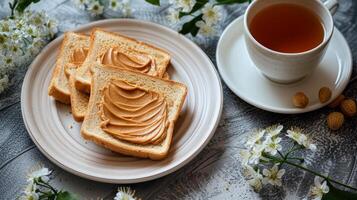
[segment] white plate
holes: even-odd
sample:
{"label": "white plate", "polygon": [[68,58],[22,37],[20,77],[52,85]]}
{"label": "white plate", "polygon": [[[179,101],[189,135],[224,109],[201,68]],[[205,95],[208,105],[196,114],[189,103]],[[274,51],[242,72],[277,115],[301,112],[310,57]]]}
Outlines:
{"label": "white plate", "polygon": [[152,161],[148,159],[141,159],[119,155],[114,153],[83,139],[80,135],[80,125],[74,121],[71,115],[69,106],[58,103],[48,96],[47,91],[56,57],[63,37],[59,37],[48,45],[35,59],[28,70],[22,86],[21,105],[23,118],[27,129],[32,139],[40,150],[52,161],[64,169],[82,177],[98,181],[112,183],[133,183],[151,180],[168,174],[180,168],[196,156],[204,147],[213,135],[220,118],[223,100],[222,89],[219,77],[211,61],[201,49],[188,39],[174,31],[159,25],[148,22],[128,19],[116,19],[94,22],[73,31],[89,33],[93,27],[99,27],[113,32],[117,32],[152,44],[167,50],[172,55],[172,66],[169,70],[170,77],[174,80],[184,83],[188,88],[188,94],[181,115],[175,127],[174,136],[168,157],[161,161]]}
{"label": "white plate", "polygon": [[[261,109],[273,112],[287,114],[302,113],[312,111],[320,108],[329,103],[321,104],[318,99],[318,92],[321,87],[326,86],[333,91],[331,101],[336,97],[343,92],[349,81],[352,70],[352,56],[348,45],[344,37],[336,28],[333,35],[325,56],[316,70],[309,76],[297,83],[286,85],[275,83],[269,80],[264,76],[260,72],[252,62],[248,54],[244,40],[243,28],[243,18],[240,17],[235,20],[226,28],[221,37],[218,44],[216,53],[218,69],[223,79],[228,86],[234,93],[245,101]],[[309,97],[310,101],[309,105],[303,109],[295,108],[292,104],[292,97],[297,91],[302,91]]]}

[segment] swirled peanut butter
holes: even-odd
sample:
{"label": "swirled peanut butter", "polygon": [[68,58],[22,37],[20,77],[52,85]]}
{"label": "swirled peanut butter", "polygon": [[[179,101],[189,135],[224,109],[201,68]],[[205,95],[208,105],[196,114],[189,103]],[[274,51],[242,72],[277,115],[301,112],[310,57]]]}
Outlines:
{"label": "swirled peanut butter", "polygon": [[145,73],[149,72],[152,66],[155,66],[155,62],[148,56],[134,52],[134,51],[129,54],[126,54],[122,52],[115,48],[109,48],[101,57],[101,62],[103,65],[107,65],[125,69],[133,70]]}
{"label": "swirled peanut butter", "polygon": [[82,64],[87,56],[88,52],[88,48],[78,48],[74,50],[71,56],[71,58],[70,63],[75,64]]}
{"label": "swirled peanut butter", "polygon": [[102,130],[119,139],[138,144],[158,144],[166,135],[167,117],[167,105],[165,99],[157,93],[141,89],[136,86],[120,80],[111,80],[107,86],[103,90],[103,98],[101,102],[100,109],[101,126]]}

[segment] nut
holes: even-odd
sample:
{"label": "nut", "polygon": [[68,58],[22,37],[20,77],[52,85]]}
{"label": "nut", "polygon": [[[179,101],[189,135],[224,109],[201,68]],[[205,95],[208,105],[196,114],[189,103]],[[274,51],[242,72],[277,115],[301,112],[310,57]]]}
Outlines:
{"label": "nut", "polygon": [[331,130],[337,130],[342,127],[342,126],[344,122],[344,115],[342,113],[338,112],[333,112],[329,114],[327,118],[327,122],[328,126]]}
{"label": "nut", "polygon": [[343,100],[340,105],[340,110],[341,108],[342,113],[348,117],[352,117],[356,115],[357,110],[356,106],[356,102],[352,99],[345,99],[347,100]]}
{"label": "nut", "polygon": [[345,96],[342,94],[340,95],[335,99],[328,105],[330,108],[335,108],[339,106],[341,102],[345,99]]}
{"label": "nut", "polygon": [[319,99],[321,103],[325,103],[330,100],[332,94],[331,90],[327,87],[322,87],[319,91]]}
{"label": "nut", "polygon": [[299,108],[304,108],[308,105],[309,101],[309,98],[302,92],[297,92],[293,97],[292,101],[293,101],[294,106],[298,107]]}

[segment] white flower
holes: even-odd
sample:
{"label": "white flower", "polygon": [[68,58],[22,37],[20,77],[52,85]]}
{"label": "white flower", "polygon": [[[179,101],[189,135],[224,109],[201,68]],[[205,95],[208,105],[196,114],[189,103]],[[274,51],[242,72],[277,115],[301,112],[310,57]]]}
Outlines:
{"label": "white flower", "polygon": [[29,182],[31,182],[35,180],[40,179],[44,182],[48,182],[49,180],[48,174],[49,175],[50,175],[52,171],[49,171],[48,168],[40,168],[39,170],[33,171],[33,172],[29,174],[28,181]]}
{"label": "white flower", "polygon": [[262,181],[263,184],[268,184],[280,186],[282,185],[282,177],[285,173],[285,169],[280,169],[279,171],[278,165],[274,165],[270,170],[266,169],[263,170],[263,173],[264,177]]}
{"label": "white flower", "polygon": [[14,44],[18,44],[22,42],[22,37],[20,36],[23,36],[23,32],[22,34],[21,30],[16,29],[14,30],[13,31],[10,36],[11,40],[12,43]]}
{"label": "white flower", "polygon": [[118,191],[115,197],[114,196],[114,200],[138,200],[136,199],[138,198],[134,197],[135,193],[136,192],[132,190],[128,187],[122,187],[118,188]]}
{"label": "white flower", "polygon": [[[27,180],[28,184],[25,189],[24,191],[24,195],[20,198],[22,199],[27,200],[38,200],[39,198],[39,194],[36,192],[37,186],[35,182],[35,174],[30,173],[32,174],[29,176],[33,176],[33,178],[30,178]],[[37,175],[36,178],[38,178]]]}
{"label": "white flower", "polygon": [[216,32],[214,27],[205,23],[204,21],[198,21],[197,23],[196,21],[196,25],[199,29],[199,32],[198,33],[204,36],[210,37],[215,35]]}
{"label": "white flower", "polygon": [[294,127],[293,127],[289,130],[287,130],[287,137],[291,138],[292,139],[298,143],[300,145],[302,145],[305,141],[306,139],[307,141],[307,137],[303,134],[301,133],[302,131],[301,129]]}
{"label": "white flower", "polygon": [[177,0],[176,2],[176,6],[182,9],[182,12],[190,12],[195,4],[196,4],[196,0]]}
{"label": "white flower", "polygon": [[98,2],[100,1],[96,1],[92,2],[92,3],[88,5],[88,9],[92,15],[98,15],[102,14],[104,10],[104,6],[103,6]]}
{"label": "white flower", "polygon": [[26,12],[20,13],[16,12],[14,18],[6,18],[0,21],[0,93],[4,91],[9,86],[12,81],[8,79],[14,71],[15,67],[27,65],[49,41],[57,31],[57,25],[43,12],[24,11]]}
{"label": "white flower", "polygon": [[119,8],[120,7],[119,4],[118,0],[110,0],[109,3],[109,8],[114,11],[117,11]]}
{"label": "white flower", "polygon": [[266,129],[266,130],[268,134],[269,137],[274,137],[278,135],[279,135],[283,128],[283,126],[281,125],[274,125],[269,127]]}
{"label": "white flower", "polygon": [[132,12],[132,10],[130,4],[130,0],[121,0],[120,8],[122,13],[123,13],[124,16],[130,16]]}
{"label": "white flower", "polygon": [[298,128],[294,127],[291,128],[291,129],[287,131],[288,135],[287,136],[295,141],[300,145],[304,146],[304,147],[313,151],[317,150],[316,149],[316,145],[314,144],[309,140],[308,139],[306,135],[302,133],[302,130]]}
{"label": "white flower", "polygon": [[263,144],[259,145],[261,144],[256,144],[253,148],[250,153],[251,153],[251,155],[249,159],[249,164],[258,164],[262,157],[262,154],[265,148],[265,146]]}
{"label": "white flower", "polygon": [[42,13],[37,14],[39,15],[34,15],[32,18],[32,23],[37,26],[42,26],[40,25],[44,24],[44,17]]}
{"label": "white flower", "polygon": [[25,194],[22,198],[22,199],[27,200],[38,200],[39,198],[39,194],[34,191],[33,191],[26,193],[25,191]]}
{"label": "white flower", "polygon": [[282,150],[282,146],[279,143],[281,142],[281,138],[279,137],[275,138],[267,137],[265,141],[264,142],[265,148],[264,150],[266,153],[270,153],[272,155],[276,155],[277,153],[277,151],[281,151]]}
{"label": "white flower", "polygon": [[5,65],[9,65],[9,66],[13,64],[13,59],[9,56],[2,58],[4,59],[3,62]]}
{"label": "white flower", "polygon": [[47,23],[48,31],[52,38],[58,31],[57,24],[58,23],[54,20],[49,20]]}
{"label": "white flower", "polygon": [[312,151],[316,151],[317,148],[315,144],[313,144],[310,140],[306,140],[303,144],[304,147],[311,150]]}
{"label": "white flower", "polygon": [[255,191],[260,191],[262,187],[262,181],[263,177],[259,172],[259,168],[258,171],[255,171],[251,166],[247,165],[248,166],[245,166],[243,170],[243,174],[247,180],[248,183],[253,187]]}
{"label": "white flower", "polygon": [[74,2],[80,9],[84,9],[85,8],[85,4],[86,5],[89,3],[88,0],[74,0]]}
{"label": "white flower", "polygon": [[221,10],[220,11],[219,7],[215,6],[211,3],[207,3],[202,9],[202,15],[203,13],[202,19],[209,25],[213,25],[217,23],[222,17]]}
{"label": "white flower", "polygon": [[7,38],[7,35],[3,34],[0,34],[0,49],[2,49],[3,48],[3,44],[5,44],[7,40],[8,36]]}
{"label": "white flower", "polygon": [[173,8],[169,8],[168,10],[168,14],[167,16],[168,20],[172,23],[176,23],[180,20],[179,15],[179,10]]}
{"label": "white flower", "polygon": [[32,180],[26,187],[24,192],[24,196],[23,194],[22,199],[31,200],[35,200],[39,199],[39,195],[40,194],[36,193],[36,188],[37,188],[35,183]]}
{"label": "white flower", "polygon": [[4,75],[4,77],[0,77],[0,93],[1,93],[7,88],[9,84],[9,80],[7,75]]}
{"label": "white flower", "polygon": [[262,139],[266,131],[264,130],[257,130],[252,133],[252,134],[248,139],[245,145],[247,148],[251,148],[256,144],[257,144],[261,143],[261,139]]}
{"label": "white flower", "polygon": [[21,55],[22,53],[19,47],[17,46],[19,45],[15,45],[7,47],[9,48],[11,53],[11,57],[17,57]]}
{"label": "white flower", "polygon": [[248,165],[250,157],[251,157],[251,153],[247,150],[241,150],[240,152],[241,162],[243,166],[244,166]]}
{"label": "white flower", "polygon": [[316,176],[314,179],[314,185],[315,186],[311,187],[309,194],[313,199],[314,200],[321,200],[324,194],[327,194],[329,191],[329,187],[327,186],[327,182],[325,181],[320,177]]}

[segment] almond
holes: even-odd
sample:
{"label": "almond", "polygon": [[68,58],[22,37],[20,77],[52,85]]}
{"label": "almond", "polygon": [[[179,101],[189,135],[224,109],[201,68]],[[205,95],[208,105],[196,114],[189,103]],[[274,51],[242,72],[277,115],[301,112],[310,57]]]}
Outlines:
{"label": "almond", "polygon": [[356,103],[353,99],[345,99],[347,100],[343,100],[340,105],[340,110],[341,108],[342,113],[348,117],[352,117],[356,115],[357,110]]}
{"label": "almond", "polygon": [[321,103],[325,103],[330,100],[330,99],[332,95],[332,94],[331,90],[327,87],[322,87],[319,91],[319,99]]}
{"label": "almond", "polygon": [[302,92],[297,92],[293,97],[292,101],[293,101],[294,106],[298,107],[299,108],[304,108],[308,105],[309,101],[309,98]]}
{"label": "almond", "polygon": [[345,96],[342,94],[340,95],[335,99],[328,105],[330,108],[335,108],[339,106],[341,102],[345,99]]}
{"label": "almond", "polygon": [[329,114],[327,118],[327,122],[328,126],[331,130],[337,130],[342,127],[342,126],[344,122],[344,115],[342,113],[338,112],[333,112]]}

